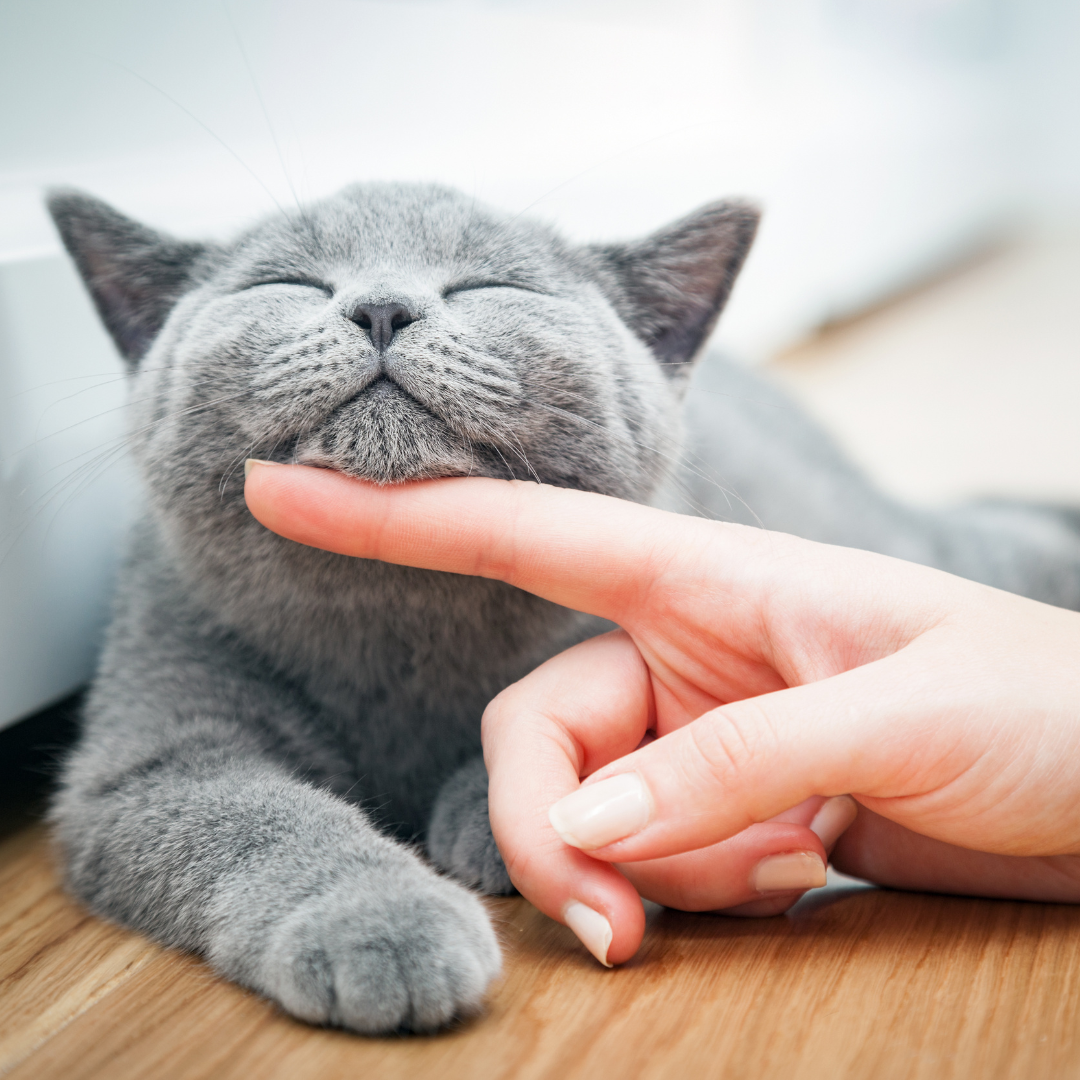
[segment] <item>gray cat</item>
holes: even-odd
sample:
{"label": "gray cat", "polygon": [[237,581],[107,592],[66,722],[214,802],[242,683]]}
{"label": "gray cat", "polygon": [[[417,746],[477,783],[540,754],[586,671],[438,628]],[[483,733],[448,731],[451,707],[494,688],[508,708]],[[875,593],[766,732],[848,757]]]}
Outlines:
{"label": "gray cat", "polygon": [[692,386],[689,372],[726,300],[754,235],[758,214],[742,203],[716,203],[636,244],[575,247],[530,221],[496,213],[445,187],[369,184],[260,224],[229,245],[182,243],[138,225],[85,194],[56,192],[49,207],[131,374],[131,442],[147,488],[147,510],[134,533],[79,745],[68,762],[53,814],[70,888],[95,912],[206,957],[215,969],[306,1020],[367,1032],[430,1031],[478,1008],[501,963],[496,937],[476,893],[513,891],[488,826],[478,721],[488,700],[550,655],[602,629],[601,623],[496,582],[356,560],[300,546],[266,531],[245,511],[241,464],[246,456],[312,463],[383,483],[454,474],[531,478],[897,554],[1063,605],[1080,607],[1080,541],[1063,514],[995,505],[930,515],[897,505],[875,491],[792,405],[749,372],[709,363]]}

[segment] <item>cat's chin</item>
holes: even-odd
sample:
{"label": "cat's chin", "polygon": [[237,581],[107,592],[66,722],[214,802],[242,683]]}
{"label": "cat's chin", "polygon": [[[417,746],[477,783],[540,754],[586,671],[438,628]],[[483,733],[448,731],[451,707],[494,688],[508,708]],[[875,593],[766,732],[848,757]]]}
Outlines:
{"label": "cat's chin", "polygon": [[293,460],[302,464],[331,469],[379,484],[397,484],[411,481],[486,472],[477,454],[440,419],[395,385],[380,382],[343,405],[317,429],[300,438],[293,451]]}
{"label": "cat's chin", "polygon": [[352,462],[335,460],[317,455],[297,455],[292,459],[295,463],[313,467],[329,469],[356,478],[382,485],[396,485],[426,479],[435,479],[469,475],[487,475],[486,471],[464,467],[441,467],[437,464],[407,468],[382,468],[376,471],[367,469]]}
{"label": "cat's chin", "polygon": [[300,446],[290,458],[292,463],[340,472],[346,475],[382,485],[400,484],[418,480],[470,475],[489,475],[490,471],[482,466],[479,461],[459,459],[452,454],[440,455],[428,460],[423,460],[410,456],[400,459],[386,452],[386,448],[377,448],[371,453],[356,456],[325,453],[317,449]]}

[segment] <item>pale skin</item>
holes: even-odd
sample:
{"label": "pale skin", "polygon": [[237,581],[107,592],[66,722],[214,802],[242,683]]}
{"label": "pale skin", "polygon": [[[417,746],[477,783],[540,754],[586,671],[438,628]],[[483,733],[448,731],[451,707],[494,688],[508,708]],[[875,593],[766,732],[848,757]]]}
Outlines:
{"label": "pale skin", "polygon": [[673,907],[757,915],[779,913],[823,880],[826,858],[843,871],[884,885],[983,896],[1080,903],[1080,616],[898,560],[739,526],[684,517],[602,496],[520,482],[460,477],[382,488],[324,470],[255,463],[245,487],[249,509],[268,528],[299,542],[362,558],[499,579],[563,605],[604,617],[621,628],[563,652],[496,697],[482,719],[492,829],[515,885],[539,910],[570,925],[603,963],[622,963],[636,952],[645,930],[641,896]]}

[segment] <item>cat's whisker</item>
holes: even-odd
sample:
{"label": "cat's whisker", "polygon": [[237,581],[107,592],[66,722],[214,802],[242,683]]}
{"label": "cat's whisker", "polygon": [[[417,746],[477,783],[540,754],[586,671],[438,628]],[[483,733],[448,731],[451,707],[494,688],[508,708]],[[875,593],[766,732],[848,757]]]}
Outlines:
{"label": "cat's whisker", "polygon": [[122,442],[98,454],[87,462],[83,463],[50,488],[32,504],[21,525],[0,536],[0,565],[12,551],[17,543],[57,499],[61,500],[46,530],[47,537],[54,521],[64,507],[101,474],[107,468],[115,462],[126,449],[126,445]]}
{"label": "cat's whisker", "polygon": [[[96,455],[67,472],[61,479],[47,488],[31,504],[22,525],[5,537],[0,537],[0,544],[6,545],[9,553],[11,548],[52,504],[56,499],[64,496],[68,488],[72,490],[56,510],[56,514],[104,470],[95,471],[97,465],[103,463],[106,468],[124,452],[139,436],[168,421],[179,420],[199,410],[212,407],[224,401],[247,395],[248,390],[224,396],[169,412],[138,429],[124,433],[97,446],[83,451],[47,469],[46,474],[68,466],[90,453]],[[24,495],[27,489],[23,489],[19,495]]]}
{"label": "cat's whisker", "polygon": [[[44,406],[38,416],[38,420],[35,429],[35,434],[39,431],[42,422],[51,409],[85,394],[113,385],[119,382],[128,382],[132,376],[126,372],[82,388],[70,394],[54,399]],[[117,408],[122,408],[131,402],[129,398],[124,404]],[[85,419],[96,418],[103,414],[99,413]],[[48,436],[39,437],[46,440],[52,433]]]}
{"label": "cat's whisker", "polygon": [[516,474],[499,447],[495,441],[489,444],[503,463],[511,479],[517,480]]}
{"label": "cat's whisker", "polygon": [[295,188],[284,158],[275,128],[272,122],[262,93],[237,26],[234,20],[227,0],[220,1],[259,105],[285,179],[291,193],[300,217],[304,218],[305,212]]}
{"label": "cat's whisker", "polygon": [[511,432],[510,436],[514,444],[515,451],[524,463],[529,473],[537,484],[543,483],[539,475],[530,463],[519,438]]}
{"label": "cat's whisker", "polygon": [[[86,424],[91,423],[111,414],[128,410],[134,405],[142,404],[148,401],[154,400],[153,396],[138,398],[130,397],[121,404],[82,417],[77,421],[36,438],[23,446],[16,449],[4,462],[15,460],[20,455],[35,449],[47,441],[69,433]],[[207,404],[215,404],[219,401],[228,400],[229,396],[242,396],[251,392],[246,388],[235,395],[228,395]]]}
{"label": "cat's whisker", "polygon": [[287,216],[273,192],[243,158],[222,138],[193,112],[161,88],[135,70],[115,60],[109,59],[105,61],[119,68],[140,81],[170,102],[192,120],[223,148],[249,174],[268,196],[281,214]]}
{"label": "cat's whisker", "polygon": [[[32,385],[11,395],[10,400],[14,401],[29,394],[40,392],[51,387],[57,386],[76,381],[84,381],[90,379],[101,379],[106,380],[99,384],[95,384],[90,389],[124,380],[130,377],[127,373],[111,370],[107,372],[91,373],[80,375],[75,375]],[[49,407],[59,401],[68,400],[68,398],[61,398],[49,403]],[[71,397],[78,396],[74,393]]]}
{"label": "cat's whisker", "polygon": [[252,456],[254,448],[262,440],[254,440],[233,459],[222,476],[218,486],[219,498],[223,499],[227,485],[233,474],[243,461]]}

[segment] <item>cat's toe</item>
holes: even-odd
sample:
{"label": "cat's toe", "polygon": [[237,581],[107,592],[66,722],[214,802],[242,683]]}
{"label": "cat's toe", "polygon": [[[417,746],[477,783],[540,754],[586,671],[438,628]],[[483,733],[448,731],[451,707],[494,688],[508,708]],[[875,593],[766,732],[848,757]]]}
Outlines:
{"label": "cat's toe", "polygon": [[306,904],[278,927],[264,964],[263,989],[290,1013],[310,1022],[335,1025],[371,1035],[396,1031],[429,1032],[480,1009],[486,990],[501,967],[499,948],[483,903],[460,886],[425,872],[378,883],[366,880],[360,887],[339,888],[312,907]]}

